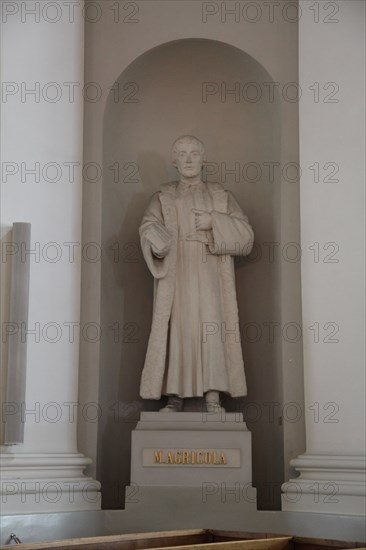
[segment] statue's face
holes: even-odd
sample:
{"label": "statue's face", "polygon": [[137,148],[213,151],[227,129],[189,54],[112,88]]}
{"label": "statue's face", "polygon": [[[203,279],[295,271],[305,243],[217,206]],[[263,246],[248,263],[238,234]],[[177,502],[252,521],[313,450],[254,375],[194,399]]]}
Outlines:
{"label": "statue's face", "polygon": [[201,147],[200,144],[192,140],[184,140],[176,145],[175,164],[180,174],[189,178],[198,176],[202,170],[204,156],[204,152]]}

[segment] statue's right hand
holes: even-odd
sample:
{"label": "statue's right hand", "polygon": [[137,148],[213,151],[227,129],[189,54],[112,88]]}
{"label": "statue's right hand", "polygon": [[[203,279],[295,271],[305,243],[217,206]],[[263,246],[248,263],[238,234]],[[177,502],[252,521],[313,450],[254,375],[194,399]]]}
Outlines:
{"label": "statue's right hand", "polygon": [[164,258],[168,253],[171,247],[172,241],[172,236],[163,224],[159,223],[153,223],[150,227],[146,235],[146,237],[150,244],[154,256],[160,259]]}

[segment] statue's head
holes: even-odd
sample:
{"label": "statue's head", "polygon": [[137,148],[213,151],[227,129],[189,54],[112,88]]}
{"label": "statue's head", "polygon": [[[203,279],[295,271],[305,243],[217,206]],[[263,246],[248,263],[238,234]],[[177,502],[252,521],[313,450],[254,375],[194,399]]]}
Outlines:
{"label": "statue's head", "polygon": [[203,142],[194,136],[186,135],[178,138],[173,144],[171,152],[171,158],[172,162],[177,168],[180,174],[188,178],[194,178],[200,174],[204,163],[205,151]]}

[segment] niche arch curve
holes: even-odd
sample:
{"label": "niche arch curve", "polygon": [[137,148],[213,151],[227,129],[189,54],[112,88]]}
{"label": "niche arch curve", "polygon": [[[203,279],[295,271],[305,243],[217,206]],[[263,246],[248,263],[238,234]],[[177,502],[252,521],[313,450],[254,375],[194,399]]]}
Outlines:
{"label": "niche arch curve", "polygon": [[[241,401],[226,399],[226,410],[244,411],[248,425],[253,432],[253,480],[264,508],[280,508],[280,494],[270,506],[265,504],[266,497],[261,488],[268,482],[284,481],[283,431],[280,425],[268,423],[264,408],[266,402],[282,402],[282,339],[272,342],[268,335],[268,323],[281,323],[281,260],[266,261],[267,250],[263,244],[281,241],[281,171],[273,169],[281,162],[281,105],[276,90],[273,96],[266,95],[273,80],[261,63],[238,47],[218,40],[187,38],[163,43],[137,56],[118,76],[110,92],[104,114],[103,141],[102,246],[106,252],[102,257],[101,319],[107,337],[101,343],[100,395],[102,403],[121,403],[127,407],[121,414],[138,416],[140,410],[159,410],[160,402],[142,402],[137,394],[151,325],[153,281],[139,249],[138,227],[150,197],[165,182],[177,179],[177,174],[170,162],[170,147],[176,137],[185,134],[197,135],[205,144],[208,167],[204,178],[209,181],[219,181],[234,194],[249,218],[256,234],[256,246],[249,259],[237,262],[236,277],[241,333],[249,396]],[[130,433],[134,426],[133,422],[113,423],[110,418],[101,418],[99,433],[103,441],[98,459],[102,465],[101,482],[112,477],[125,481],[129,478]],[[245,88],[245,83],[255,83],[263,94],[256,101],[250,94],[255,88]],[[109,452],[109,441],[113,441],[114,457]],[[107,507],[115,507],[106,497]],[[198,407],[194,401],[187,406]]]}

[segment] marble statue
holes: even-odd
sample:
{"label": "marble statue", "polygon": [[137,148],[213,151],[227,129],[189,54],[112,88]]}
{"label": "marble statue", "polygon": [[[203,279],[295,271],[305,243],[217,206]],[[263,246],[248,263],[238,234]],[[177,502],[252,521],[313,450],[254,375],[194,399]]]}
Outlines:
{"label": "marble statue", "polygon": [[184,136],[177,139],[172,147],[171,158],[180,175],[179,181],[163,184],[160,190],[153,195],[141,223],[140,232],[142,251],[148,267],[154,278],[154,299],[152,324],[140,388],[141,397],[147,399],[160,399],[162,395],[169,397],[163,411],[182,411],[184,398],[205,396],[207,412],[221,412],[220,392],[236,397],[246,396],[246,382],[240,336],[233,255],[249,255],[253,245],[253,231],[246,217],[231,192],[227,191],[218,183],[204,183],[201,178],[205,155],[203,142],[192,136]]}

